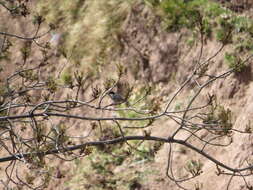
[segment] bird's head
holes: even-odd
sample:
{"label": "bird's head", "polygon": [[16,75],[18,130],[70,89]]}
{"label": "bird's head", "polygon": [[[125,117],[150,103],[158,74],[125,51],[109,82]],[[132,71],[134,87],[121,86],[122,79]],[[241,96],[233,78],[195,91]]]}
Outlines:
{"label": "bird's head", "polygon": [[115,92],[111,91],[107,94],[111,95],[115,95]]}

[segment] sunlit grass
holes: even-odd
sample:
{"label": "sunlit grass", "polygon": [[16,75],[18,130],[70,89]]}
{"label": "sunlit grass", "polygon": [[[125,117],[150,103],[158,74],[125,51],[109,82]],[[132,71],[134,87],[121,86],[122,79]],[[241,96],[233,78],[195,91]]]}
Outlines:
{"label": "sunlit grass", "polygon": [[40,0],[37,6],[39,11],[46,19],[47,23],[52,23],[59,27],[60,32],[64,33],[64,38],[63,49],[73,63],[86,67],[97,67],[101,64],[106,64],[111,61],[109,56],[112,50],[117,51],[117,43],[115,36],[119,30],[131,8],[131,5],[137,0],[97,0],[75,1],[66,0],[60,1]]}

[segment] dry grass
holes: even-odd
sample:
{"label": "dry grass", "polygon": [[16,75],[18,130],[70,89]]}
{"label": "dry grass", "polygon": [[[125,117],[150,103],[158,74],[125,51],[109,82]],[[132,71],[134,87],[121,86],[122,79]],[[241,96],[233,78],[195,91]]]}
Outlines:
{"label": "dry grass", "polygon": [[120,29],[120,27],[126,16],[131,8],[131,5],[137,0],[97,0],[75,1],[71,1],[67,0],[59,1],[42,0],[37,3],[38,10],[46,19],[47,23],[53,23],[59,27],[59,31],[63,33],[63,49],[71,59],[72,62],[79,65],[87,67],[95,67],[109,62],[109,55],[113,48],[114,52],[118,42],[116,41],[115,36]]}

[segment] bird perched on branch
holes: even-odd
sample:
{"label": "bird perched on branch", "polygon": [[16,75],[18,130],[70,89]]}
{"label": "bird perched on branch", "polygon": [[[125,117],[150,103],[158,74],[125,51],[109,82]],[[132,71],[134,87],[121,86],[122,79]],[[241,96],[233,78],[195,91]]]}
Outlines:
{"label": "bird perched on branch", "polygon": [[113,102],[117,104],[125,102],[125,99],[119,94],[112,91],[111,90],[108,94],[113,101]]}

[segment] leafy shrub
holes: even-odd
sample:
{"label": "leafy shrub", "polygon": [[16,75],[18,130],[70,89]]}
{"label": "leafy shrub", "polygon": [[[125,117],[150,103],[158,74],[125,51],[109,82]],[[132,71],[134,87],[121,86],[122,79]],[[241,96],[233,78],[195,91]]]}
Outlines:
{"label": "leafy shrub", "polygon": [[226,51],[225,56],[225,60],[228,64],[229,68],[231,68],[236,72],[241,72],[246,66],[242,61],[240,57],[239,56],[238,54],[237,56],[231,53],[227,53]]}
{"label": "leafy shrub", "polygon": [[190,3],[186,3],[182,0],[167,0],[162,2],[161,6],[163,9],[167,14],[166,22],[168,30],[175,31],[183,27],[186,27],[193,28],[197,19],[198,19],[200,15],[199,14],[198,7],[192,7]]}
{"label": "leafy shrub", "polygon": [[224,106],[220,105],[217,104],[216,99],[215,102],[208,108],[210,109],[209,112],[203,120],[203,123],[208,124],[212,124],[212,128],[213,126],[216,130],[215,133],[221,135],[225,135],[229,136],[231,134],[233,126],[232,121],[232,113],[230,109],[225,109]]}
{"label": "leafy shrub", "polygon": [[250,51],[253,51],[253,42],[249,36],[240,36],[242,35],[239,36],[235,39],[236,41],[235,51],[239,53]]}
{"label": "leafy shrub", "polygon": [[161,3],[161,6],[167,15],[166,21],[167,25],[167,28],[170,30],[175,31],[183,27],[190,28],[188,29],[193,29],[196,27],[200,28],[205,34],[210,35],[211,31],[211,25],[212,19],[220,15],[225,12],[225,9],[220,6],[220,5],[216,3],[210,2],[207,0],[197,0],[187,1],[187,2],[182,0],[176,1],[178,0],[166,0]]}

